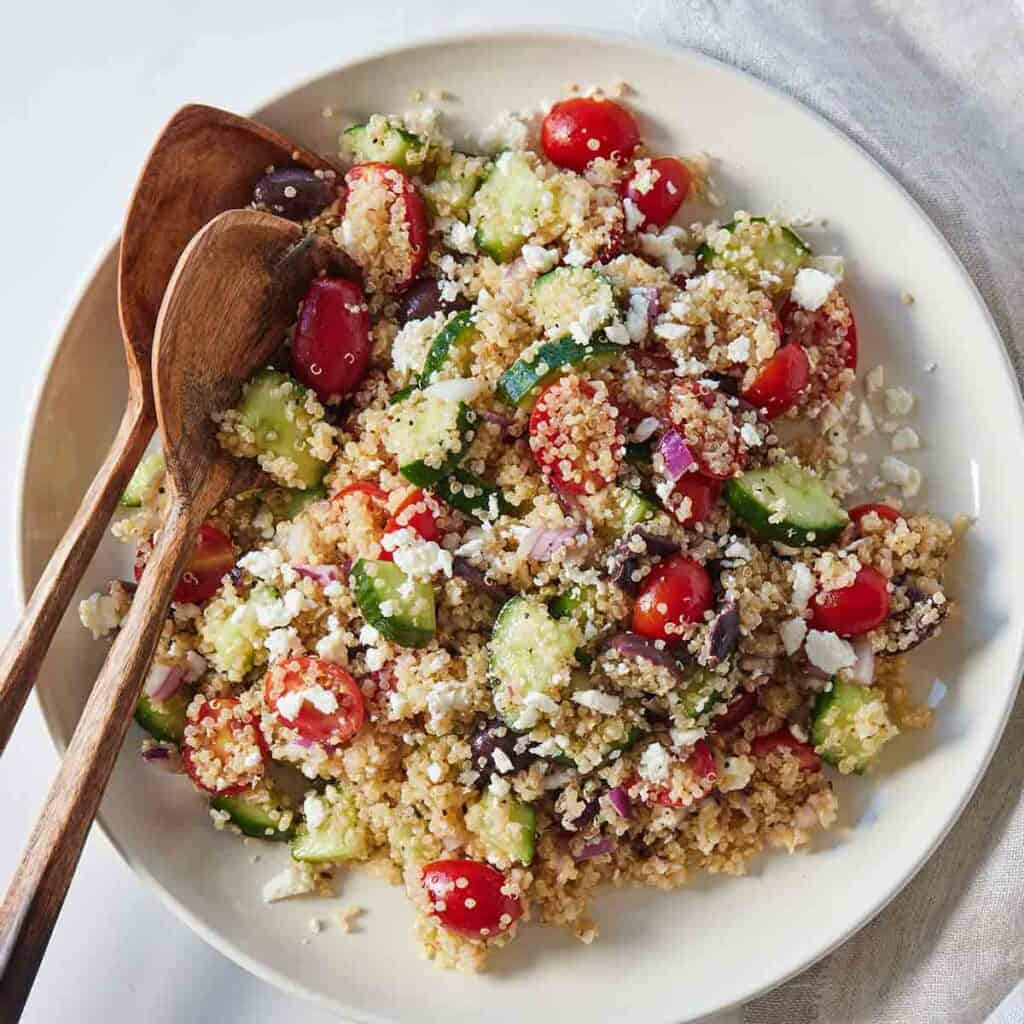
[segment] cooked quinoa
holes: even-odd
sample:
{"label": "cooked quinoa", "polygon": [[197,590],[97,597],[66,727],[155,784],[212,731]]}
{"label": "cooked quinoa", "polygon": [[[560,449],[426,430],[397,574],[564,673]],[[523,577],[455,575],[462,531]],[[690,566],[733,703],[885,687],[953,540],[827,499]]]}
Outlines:
{"label": "cooked quinoa", "polygon": [[[292,864],[263,889],[266,902],[329,889],[333,872],[366,863],[407,889],[414,933],[424,955],[444,966],[477,970],[530,919],[562,925],[587,944],[598,935],[590,898],[605,883],[677,888],[699,871],[742,875],[765,849],[799,849],[840,818],[831,774],[871,771],[900,732],[927,726],[933,712],[910,697],[904,656],[938,630],[953,608],[942,581],[957,536],[947,523],[909,504],[922,484],[918,470],[888,455],[876,475],[852,443],[885,419],[901,456],[921,444],[909,423],[914,395],[872,369],[863,396],[856,390],[857,336],[838,257],[819,258],[789,224],[739,211],[728,221],[682,224],[688,195],[714,196],[706,161],[648,154],[623,107],[616,137],[588,129],[600,96],[557,103],[542,121],[504,117],[477,152],[459,152],[433,117],[376,116],[342,134],[344,185],[319,173],[273,168],[254,186],[256,203],[334,240],[362,275],[345,287],[317,280],[278,355],[216,419],[223,448],[259,462],[266,485],[225,501],[205,526],[172,605],[136,717],[149,734],[143,757],[184,772],[209,803],[213,826],[291,846]],[[114,533],[136,547],[139,577],[166,507],[159,455],[140,465]],[[98,637],[118,629],[134,588],[118,581],[81,604],[82,623]],[[346,932],[360,907],[335,915]]]}

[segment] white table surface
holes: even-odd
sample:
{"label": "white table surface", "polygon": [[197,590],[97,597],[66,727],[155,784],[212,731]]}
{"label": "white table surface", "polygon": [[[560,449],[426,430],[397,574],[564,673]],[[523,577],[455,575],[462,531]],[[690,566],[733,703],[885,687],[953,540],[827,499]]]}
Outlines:
{"label": "white table surface", "polygon": [[[7,631],[19,609],[14,566],[17,479],[30,410],[56,336],[97,259],[114,238],[141,161],[161,124],[183,101],[200,100],[244,112],[281,90],[357,55],[432,34],[509,25],[570,25],[634,32],[635,6],[603,0],[520,0],[516,4],[455,0],[437,6],[413,2],[298,3],[281,0],[176,0],[172,3],[102,0],[84,4],[38,0],[5,7],[0,43],[0,203],[7,226],[0,254],[0,302],[4,367],[0,380],[0,521],[6,579],[0,589],[0,630]],[[335,1019],[255,979],[201,942],[133,876],[100,833],[91,837],[23,1019],[31,1024],[219,1022],[320,1024]],[[0,838],[0,878],[6,884],[56,767],[56,758],[34,699],[26,710],[0,765],[0,803],[6,814]]]}

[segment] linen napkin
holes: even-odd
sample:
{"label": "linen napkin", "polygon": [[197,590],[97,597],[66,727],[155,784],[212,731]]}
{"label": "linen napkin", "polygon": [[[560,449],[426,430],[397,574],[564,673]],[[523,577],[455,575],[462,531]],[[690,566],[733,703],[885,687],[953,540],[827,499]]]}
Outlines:
{"label": "linen napkin", "polygon": [[[635,12],[638,31],[702,51],[733,64],[793,94],[854,138],[906,187],[948,239],[980,289],[1009,348],[1019,379],[1024,371],[1024,79],[1024,7],[1019,0],[790,0],[642,0]],[[745,1024],[1024,1024],[1024,861],[1024,693],[989,770],[958,825],[914,881],[877,919],[814,968],[743,1008]]]}

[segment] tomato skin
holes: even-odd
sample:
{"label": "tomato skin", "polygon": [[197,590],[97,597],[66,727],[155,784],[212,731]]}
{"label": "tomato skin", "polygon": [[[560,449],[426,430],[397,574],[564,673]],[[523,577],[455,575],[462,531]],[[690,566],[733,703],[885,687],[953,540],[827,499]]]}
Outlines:
{"label": "tomato skin", "polygon": [[[180,604],[203,604],[215,595],[224,576],[231,571],[235,563],[236,553],[233,543],[227,535],[217,527],[207,523],[200,528],[195,546],[172,596],[173,601]],[[140,547],[136,554],[133,570],[136,582],[141,581],[152,547]]]}
{"label": "tomato skin", "polygon": [[[717,779],[717,766],[712,751],[706,740],[700,739],[695,744],[686,762],[687,767],[693,772],[699,782],[709,790]],[[658,806],[677,807],[689,806],[694,798],[681,800],[671,797],[669,787],[661,786],[648,790],[645,802]]]}
{"label": "tomato skin", "polygon": [[754,757],[765,757],[773,753],[783,751],[789,751],[798,759],[801,768],[806,771],[818,771],[821,767],[821,760],[812,745],[798,740],[784,727],[774,733],[751,740],[751,752]]}
{"label": "tomato skin", "polygon": [[889,596],[886,578],[875,569],[865,566],[859,570],[853,583],[846,587],[821,593],[811,603],[812,614],[811,625],[813,629],[833,632],[842,637],[851,637],[861,635],[875,628],[885,621],[889,613]]}
{"label": "tomato skin", "polygon": [[848,514],[851,520],[859,527],[861,519],[871,513],[876,514],[880,519],[895,523],[902,515],[900,511],[885,503],[866,503],[854,507],[848,510]]}
{"label": "tomato skin", "polygon": [[763,411],[768,418],[772,419],[791,409],[798,401],[810,379],[810,363],[804,350],[799,344],[791,343],[780,348],[764,365],[751,385],[743,395],[744,399]]}
{"label": "tomato skin", "polygon": [[858,361],[859,347],[856,323],[851,307],[850,312],[851,321],[846,333],[846,342],[848,347],[845,362],[845,367],[852,370],[856,370]]}
{"label": "tomato skin", "polygon": [[[543,120],[541,135],[542,148],[550,161],[558,166],[582,173],[594,158],[602,157],[624,163],[629,159],[639,142],[639,129],[635,118],[628,110],[611,100],[594,97],[574,97],[554,104]],[[597,142],[593,147],[587,142]]]}
{"label": "tomato skin", "polygon": [[646,192],[639,191],[636,173],[622,184],[622,194],[633,203],[643,215],[645,224],[661,227],[669,223],[688,195],[691,187],[692,176],[685,164],[673,157],[660,157],[650,161],[652,171],[658,172],[658,178]]}
{"label": "tomato skin", "polygon": [[297,378],[304,384],[313,389],[322,401],[346,397],[354,391],[365,375],[371,352],[369,311],[361,288],[354,282],[340,278],[318,278],[312,282],[303,301],[293,343],[293,367]]}
{"label": "tomato skin", "polygon": [[[702,621],[704,614],[713,606],[713,587],[709,575],[699,563],[680,554],[673,556],[654,568],[643,582],[632,616],[633,631],[648,638],[670,641],[677,640],[683,631],[679,626]],[[664,605],[665,611],[659,610],[659,605]]]}
{"label": "tomato skin", "polygon": [[722,484],[720,480],[704,476],[698,473],[691,472],[683,475],[675,484],[673,495],[690,498],[691,510],[689,515],[679,522],[684,526],[692,526],[705,522],[719,500],[722,488]]}
{"label": "tomato skin", "polygon": [[388,499],[388,495],[386,491],[378,485],[368,481],[357,481],[344,487],[334,495],[335,499],[340,500],[351,494],[358,493],[366,494],[373,500],[386,505]]}
{"label": "tomato skin", "polygon": [[[252,788],[261,780],[265,772],[267,748],[253,716],[239,713],[240,701],[233,697],[219,697],[203,701],[198,707],[190,706],[188,720],[191,725],[201,725],[214,717],[225,719],[213,737],[190,735],[188,729],[180,747],[183,767],[196,787],[208,793],[224,796],[236,795]],[[200,748],[206,747],[225,759],[230,756],[231,746],[238,743],[251,743],[254,750],[259,750],[260,761],[236,783],[217,786],[203,780],[199,768],[193,759]],[[245,736],[246,730],[251,730],[250,736]]]}
{"label": "tomato skin", "polygon": [[[338,665],[316,657],[301,656],[286,658],[270,667],[264,681],[264,694],[267,706],[276,713],[281,722],[297,731],[303,739],[334,747],[343,745],[359,732],[364,722],[365,712],[362,694],[354,679]],[[339,705],[335,711],[323,712],[304,700],[294,718],[287,718],[277,707],[284,694],[300,691],[317,685],[334,694]]]}
{"label": "tomato skin", "polygon": [[712,727],[713,731],[717,732],[729,730],[739,724],[757,708],[757,695],[753,692],[744,692],[733,700],[722,714],[713,720]]}
{"label": "tomato skin", "polygon": [[[406,528],[413,530],[423,541],[440,542],[441,532],[438,526],[436,517],[441,512],[436,500],[422,490],[417,489],[404,499],[386,525],[384,535]],[[380,560],[393,561],[393,552],[382,546]],[[412,511],[418,504],[426,507]]]}
{"label": "tomato skin", "polygon": [[[452,859],[432,862],[423,868],[422,883],[430,899],[432,911],[446,929],[468,937],[478,939],[499,934],[522,916],[524,910],[521,900],[502,893],[501,889],[506,883],[506,877],[495,868],[485,863],[466,859]],[[503,924],[501,918],[507,915],[508,920]],[[467,907],[467,900],[474,904]]]}

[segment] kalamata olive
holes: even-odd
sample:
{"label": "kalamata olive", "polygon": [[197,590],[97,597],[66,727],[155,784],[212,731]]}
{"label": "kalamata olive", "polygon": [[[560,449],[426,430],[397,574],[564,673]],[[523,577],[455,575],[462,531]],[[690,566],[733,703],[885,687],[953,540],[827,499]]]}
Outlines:
{"label": "kalamata olive", "polygon": [[334,189],[327,179],[309,170],[301,168],[282,168],[267,173],[254,186],[253,201],[256,207],[293,221],[300,221],[315,217],[334,199]]}
{"label": "kalamata olive", "polygon": [[703,654],[705,664],[714,667],[734,652],[738,641],[740,624],[738,608],[735,602],[728,602],[717,614],[708,631]]}
{"label": "kalamata olive", "polygon": [[481,779],[485,781],[500,767],[507,767],[501,757],[502,765],[496,764],[494,757],[496,751],[501,751],[512,765],[512,770],[517,771],[528,766],[536,757],[527,750],[517,753],[516,746],[521,736],[499,721],[482,719],[476,725],[470,738],[472,768],[480,773]]}
{"label": "kalamata olive", "polygon": [[714,372],[710,372],[704,375],[708,379],[717,382],[719,391],[733,397],[737,397],[739,393],[739,388],[740,382],[738,378],[727,374]]}
{"label": "kalamata olive", "polygon": [[429,277],[423,277],[408,288],[402,296],[399,311],[399,318],[403,324],[409,321],[432,317],[439,312],[447,313],[469,308],[469,303],[461,293],[452,301],[444,301],[441,296],[441,287],[437,280]]}

